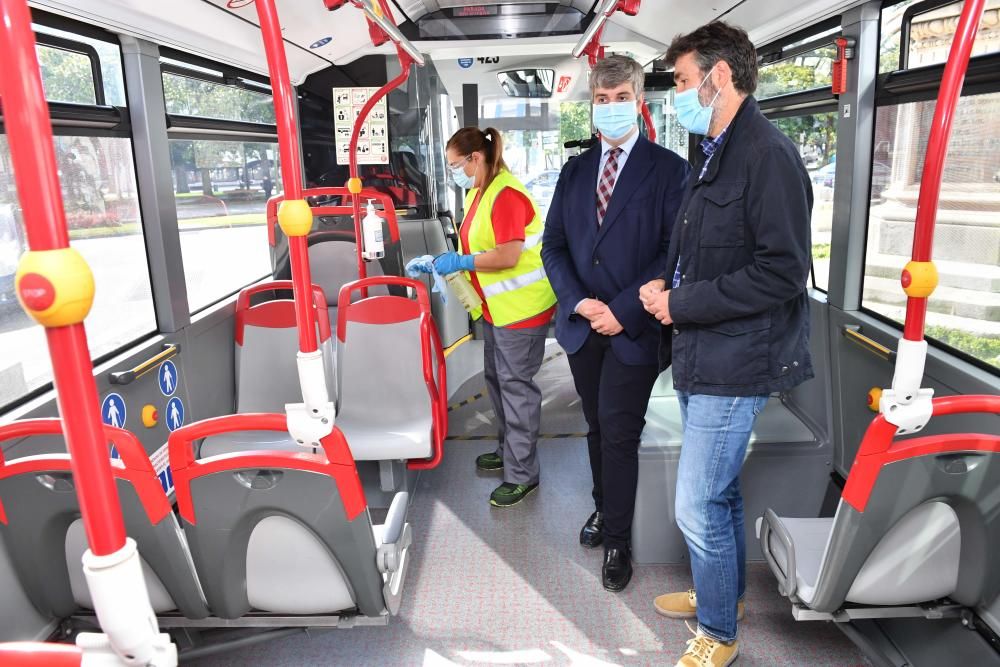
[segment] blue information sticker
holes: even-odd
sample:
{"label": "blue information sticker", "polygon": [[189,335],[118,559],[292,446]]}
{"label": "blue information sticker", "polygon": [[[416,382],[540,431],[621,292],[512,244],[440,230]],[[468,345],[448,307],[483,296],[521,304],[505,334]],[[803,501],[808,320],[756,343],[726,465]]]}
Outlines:
{"label": "blue information sticker", "polygon": [[474,58],[459,58],[458,61],[459,66],[464,69],[467,69],[471,68],[474,62]]}
{"label": "blue information sticker", "polygon": [[312,43],[309,48],[312,49],[316,49],[320,48],[324,46],[332,41],[332,37],[327,36]]}
{"label": "blue information sticker", "polygon": [[101,416],[104,424],[124,429],[126,420],[126,407],[124,399],[118,393],[110,393],[104,398],[101,408]]}
{"label": "blue information sticker", "polygon": [[173,395],[177,388],[177,384],[178,376],[175,364],[171,361],[167,360],[160,365],[158,372],[158,380],[161,393],[165,396],[169,396]]}
{"label": "blue information sticker", "polygon": [[168,428],[171,432],[176,430],[184,425],[184,405],[181,399],[175,396],[168,401],[166,408],[166,420]]}

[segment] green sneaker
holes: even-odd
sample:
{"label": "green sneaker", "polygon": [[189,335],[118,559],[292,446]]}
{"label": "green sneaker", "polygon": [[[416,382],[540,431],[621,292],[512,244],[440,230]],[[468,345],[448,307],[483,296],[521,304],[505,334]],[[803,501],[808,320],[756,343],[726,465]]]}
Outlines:
{"label": "green sneaker", "polygon": [[494,452],[490,452],[478,456],[476,460],[476,466],[479,470],[488,471],[493,471],[502,470],[504,466],[502,457]]}
{"label": "green sneaker", "polygon": [[505,482],[492,492],[490,499],[490,504],[495,507],[509,507],[517,504],[538,487],[538,483],[529,485],[505,483]]}

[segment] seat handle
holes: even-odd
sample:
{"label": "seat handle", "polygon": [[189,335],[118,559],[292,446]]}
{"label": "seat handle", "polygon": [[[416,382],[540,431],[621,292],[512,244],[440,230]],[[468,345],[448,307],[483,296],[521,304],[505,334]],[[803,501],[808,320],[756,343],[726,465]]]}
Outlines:
{"label": "seat handle", "polygon": [[[787,529],[772,509],[767,509],[762,518],[760,540],[761,549],[770,568],[779,581],[779,592],[786,597],[793,597],[797,589],[795,550],[791,536]],[[782,570],[771,553],[769,540],[772,532],[785,548],[786,556],[786,572]]]}

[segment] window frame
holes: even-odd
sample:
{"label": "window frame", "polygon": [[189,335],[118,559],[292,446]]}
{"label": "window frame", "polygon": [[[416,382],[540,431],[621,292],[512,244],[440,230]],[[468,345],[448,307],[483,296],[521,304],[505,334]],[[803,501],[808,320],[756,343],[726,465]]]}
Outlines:
{"label": "window frame", "polygon": [[[935,100],[938,95],[946,64],[942,63],[909,69],[905,68],[903,29],[908,26],[912,17],[952,3],[956,0],[925,0],[910,7],[905,11],[901,31],[900,69],[879,74],[875,77],[874,121],[872,143],[879,110],[886,107]],[[959,98],[1000,93],[1000,52],[972,56]],[[865,241],[861,265],[862,271],[858,295],[859,311],[901,332],[903,324],[865,306],[864,291],[867,267],[867,249],[871,218],[871,199],[869,195],[865,218],[864,237]],[[989,373],[994,376],[1000,376],[1000,369],[965,352],[929,336],[925,334],[925,338],[931,346]],[[874,151],[872,151],[867,188],[871,191],[871,180],[874,176]],[[888,0],[882,4],[881,10],[899,3],[903,0]],[[882,22],[880,18],[878,43],[881,43]],[[906,43],[908,48],[908,29]]]}

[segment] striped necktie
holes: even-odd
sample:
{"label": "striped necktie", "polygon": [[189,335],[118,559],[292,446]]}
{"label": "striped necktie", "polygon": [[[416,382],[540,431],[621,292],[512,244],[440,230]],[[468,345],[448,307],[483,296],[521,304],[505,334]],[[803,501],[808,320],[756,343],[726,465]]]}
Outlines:
{"label": "striped necktie", "polygon": [[621,147],[616,147],[611,150],[599,181],[596,193],[597,195],[597,217],[598,227],[602,224],[610,201],[616,180],[618,169],[618,158],[622,151]]}

